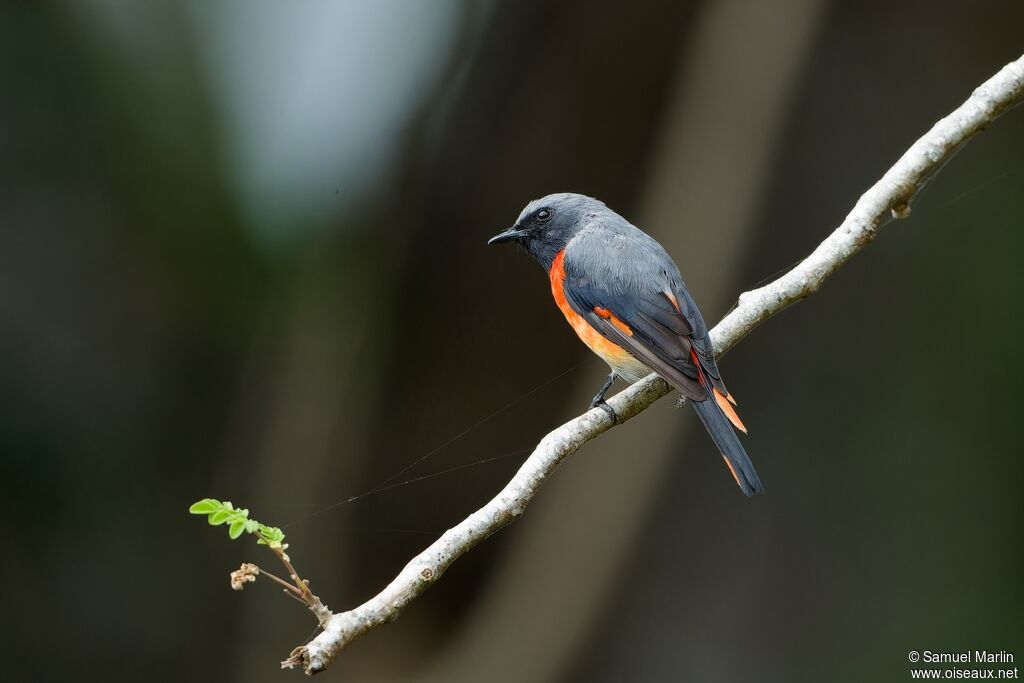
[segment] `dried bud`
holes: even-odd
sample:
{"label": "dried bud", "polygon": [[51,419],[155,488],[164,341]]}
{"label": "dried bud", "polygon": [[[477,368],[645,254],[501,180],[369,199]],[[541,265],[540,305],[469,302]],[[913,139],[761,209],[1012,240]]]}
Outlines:
{"label": "dried bud", "polygon": [[254,582],[260,571],[256,565],[251,563],[243,563],[238,570],[231,572],[230,577],[231,588],[234,590],[242,590],[246,583]]}

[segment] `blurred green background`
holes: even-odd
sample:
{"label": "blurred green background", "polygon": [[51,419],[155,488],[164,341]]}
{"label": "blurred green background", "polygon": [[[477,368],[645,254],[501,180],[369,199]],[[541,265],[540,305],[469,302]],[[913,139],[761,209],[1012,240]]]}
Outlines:
{"label": "blurred green background", "polygon": [[[381,589],[414,553],[493,495],[544,433],[581,411],[606,374],[566,327],[536,266],[510,249],[486,249],[485,239],[511,223],[528,200],[558,190],[595,195],[656,236],[674,256],[709,321],[719,320],[738,296],[807,255],[908,145],[1022,49],[1023,3],[1008,0],[892,2],[708,0],[701,2],[415,2],[90,2],[4,4],[0,14],[0,475],[8,535],[3,571],[5,680],[297,680],[276,666],[313,628],[311,617],[266,585],[230,592],[226,574],[245,559],[271,564],[269,554],[185,514],[192,500],[213,495],[247,505],[259,519],[286,526],[294,560],[331,608],[353,607]],[[460,560],[397,621],[354,643],[322,678],[341,681],[909,681],[908,650],[1006,649],[1024,657],[1020,416],[1024,112],[1014,110],[967,146],[920,197],[909,220],[893,223],[816,295],[760,327],[722,362],[750,433],[746,441],[769,495],[742,498],[694,417],[666,400],[577,453],[544,488],[525,517]],[[366,491],[441,446],[395,482],[513,454],[312,513]]]}

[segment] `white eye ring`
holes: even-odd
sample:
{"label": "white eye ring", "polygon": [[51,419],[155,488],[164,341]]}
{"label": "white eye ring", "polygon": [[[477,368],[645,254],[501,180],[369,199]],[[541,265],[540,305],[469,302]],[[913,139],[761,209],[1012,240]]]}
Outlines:
{"label": "white eye ring", "polygon": [[540,222],[545,222],[550,220],[552,213],[549,209],[543,208],[538,210],[536,214],[536,219]]}

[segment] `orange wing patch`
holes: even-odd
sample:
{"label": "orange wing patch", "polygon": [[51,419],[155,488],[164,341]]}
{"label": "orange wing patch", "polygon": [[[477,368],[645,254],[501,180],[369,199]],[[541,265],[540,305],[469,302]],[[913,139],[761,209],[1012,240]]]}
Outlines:
{"label": "orange wing patch", "polygon": [[681,310],[678,304],[678,302],[674,294],[670,291],[666,290],[664,293],[665,295],[670,301],[678,312],[681,314]]}
{"label": "orange wing patch", "polygon": [[609,322],[622,332],[628,336],[634,336],[631,328],[607,309],[602,307],[595,307],[593,311],[601,317],[609,320]]}

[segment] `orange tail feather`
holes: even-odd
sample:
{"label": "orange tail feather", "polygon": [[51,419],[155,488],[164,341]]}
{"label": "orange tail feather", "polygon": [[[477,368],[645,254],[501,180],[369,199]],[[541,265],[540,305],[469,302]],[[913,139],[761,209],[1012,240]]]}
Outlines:
{"label": "orange tail feather", "polygon": [[733,406],[736,402],[731,400],[731,396],[723,393],[714,387],[713,392],[716,402],[728,418],[734,427],[746,434],[747,430],[735,410]]}

